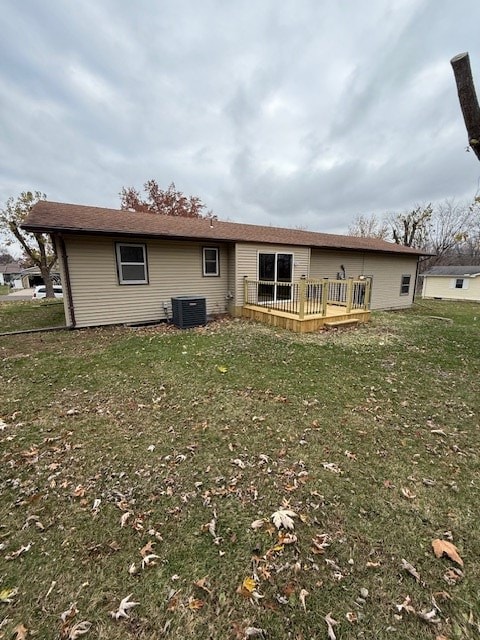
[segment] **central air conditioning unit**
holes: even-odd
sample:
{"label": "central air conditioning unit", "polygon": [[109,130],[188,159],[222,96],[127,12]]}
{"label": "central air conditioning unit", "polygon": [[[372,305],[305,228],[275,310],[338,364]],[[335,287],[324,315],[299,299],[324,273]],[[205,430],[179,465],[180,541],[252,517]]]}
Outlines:
{"label": "central air conditioning unit", "polygon": [[182,329],[191,328],[207,324],[206,303],[206,299],[201,297],[189,296],[179,296],[171,299],[172,307],[172,321],[174,325]]}

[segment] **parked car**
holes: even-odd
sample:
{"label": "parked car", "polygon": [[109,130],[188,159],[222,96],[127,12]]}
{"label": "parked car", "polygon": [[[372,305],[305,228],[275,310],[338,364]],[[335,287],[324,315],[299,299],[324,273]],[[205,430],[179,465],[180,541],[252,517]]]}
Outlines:
{"label": "parked car", "polygon": [[[46,285],[39,285],[35,287],[32,299],[40,299],[46,297]],[[63,298],[63,290],[61,285],[53,285],[54,294],[55,298]]]}

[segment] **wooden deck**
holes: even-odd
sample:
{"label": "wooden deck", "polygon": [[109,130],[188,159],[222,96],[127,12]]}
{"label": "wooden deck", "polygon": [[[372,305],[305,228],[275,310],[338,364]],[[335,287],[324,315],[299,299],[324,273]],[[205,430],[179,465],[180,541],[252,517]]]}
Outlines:
{"label": "wooden deck", "polygon": [[300,333],[304,333],[313,332],[325,328],[332,328],[339,322],[338,326],[342,326],[353,325],[355,320],[359,323],[365,323],[370,320],[371,312],[368,310],[360,310],[358,309],[347,312],[344,306],[327,305],[326,315],[318,314],[307,314],[304,319],[300,319],[298,314],[273,309],[265,305],[261,305],[245,304],[242,309],[242,317],[248,318],[266,324]]}

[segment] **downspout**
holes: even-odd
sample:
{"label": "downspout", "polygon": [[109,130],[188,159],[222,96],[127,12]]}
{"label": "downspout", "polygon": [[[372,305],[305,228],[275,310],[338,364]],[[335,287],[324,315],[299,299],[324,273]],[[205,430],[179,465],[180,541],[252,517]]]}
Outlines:
{"label": "downspout", "polygon": [[420,261],[420,256],[418,256],[417,259],[415,277],[414,283],[414,287],[412,299],[412,304],[414,304],[415,303],[417,286],[419,267]]}
{"label": "downspout", "polygon": [[56,237],[58,237],[59,243],[59,247],[61,252],[64,270],[65,280],[65,289],[67,296],[67,302],[70,318],[70,323],[69,328],[76,328],[75,312],[72,295],[71,288],[70,274],[69,270],[68,257],[66,252],[66,248],[63,236],[60,234]]}

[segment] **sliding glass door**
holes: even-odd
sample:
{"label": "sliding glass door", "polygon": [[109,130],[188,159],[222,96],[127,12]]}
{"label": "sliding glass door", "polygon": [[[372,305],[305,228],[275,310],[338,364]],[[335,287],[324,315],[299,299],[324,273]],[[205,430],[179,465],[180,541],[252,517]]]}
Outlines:
{"label": "sliding glass door", "polygon": [[[263,252],[258,254],[258,274],[259,280],[263,282],[258,287],[258,302],[274,302],[278,300],[289,300],[291,297],[291,286],[293,274],[293,254],[285,253],[267,253]],[[271,286],[268,282],[272,282]]]}

